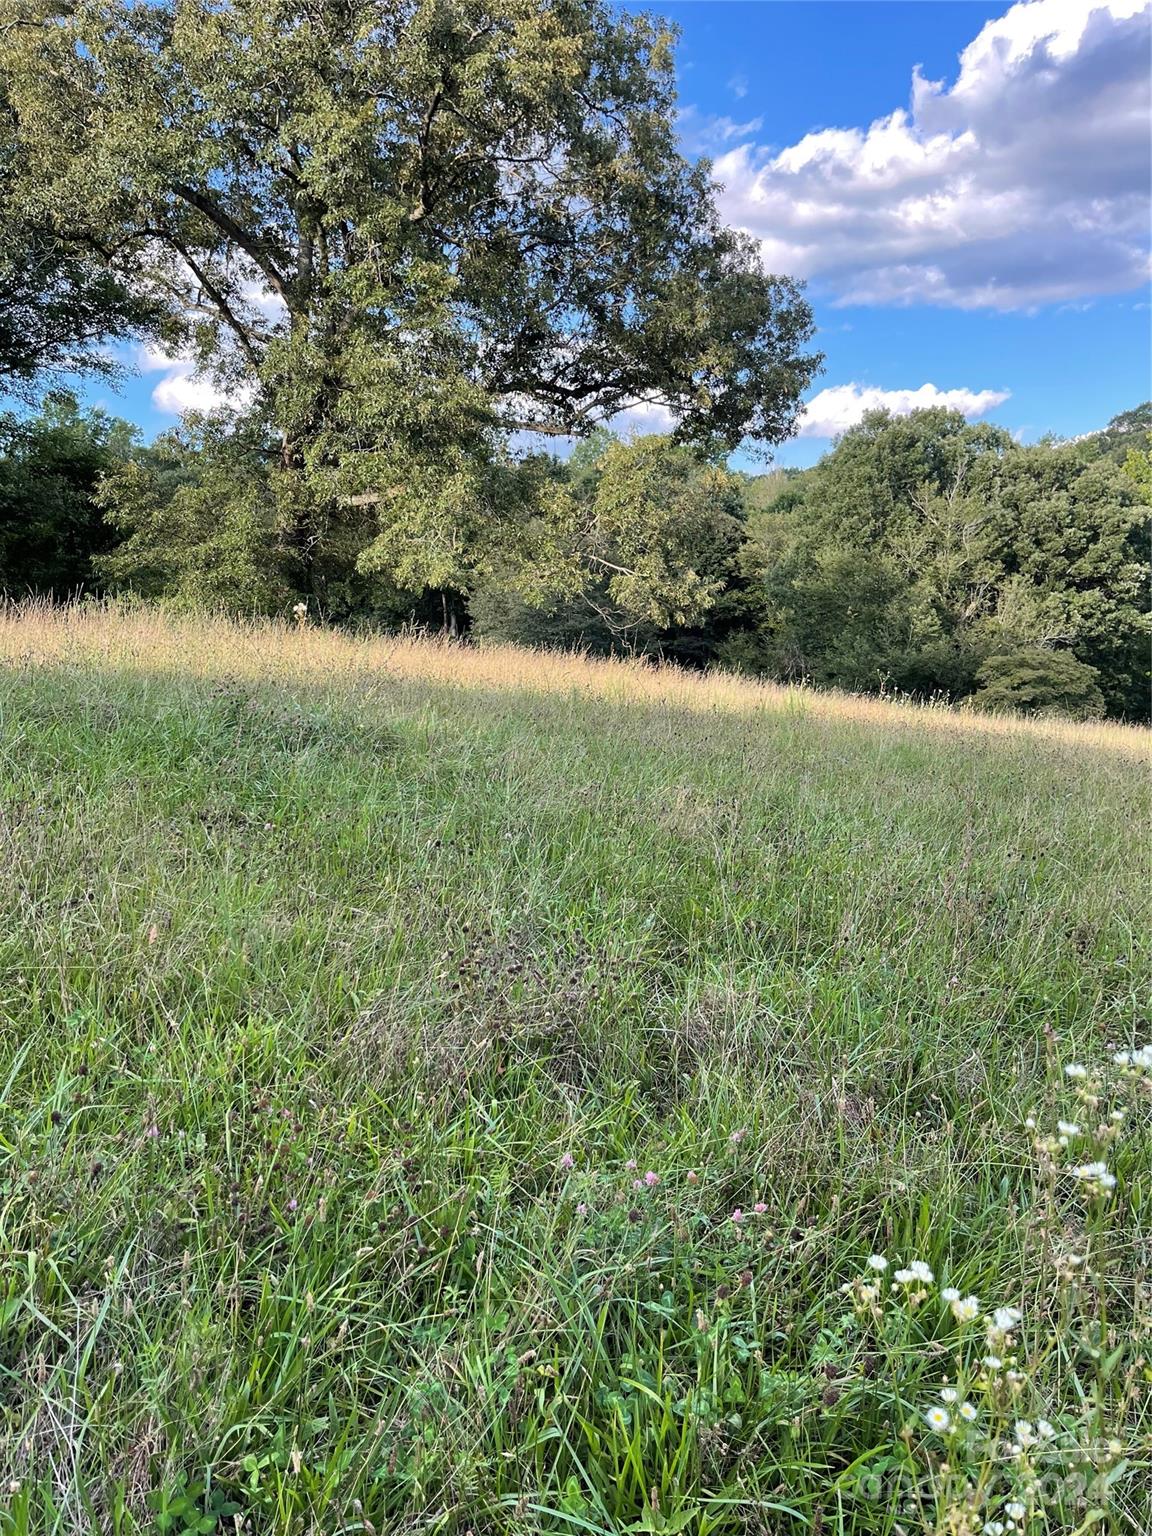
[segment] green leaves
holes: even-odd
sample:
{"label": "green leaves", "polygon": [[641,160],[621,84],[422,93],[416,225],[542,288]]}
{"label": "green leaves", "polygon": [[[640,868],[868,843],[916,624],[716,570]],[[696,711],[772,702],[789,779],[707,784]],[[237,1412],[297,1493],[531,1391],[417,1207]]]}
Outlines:
{"label": "green leaves", "polygon": [[[1074,713],[1145,716],[1148,696],[1148,553],[1137,483],[1090,444],[1015,445],[998,427],[968,423],[957,413],[929,409],[900,419],[872,412],[811,470],[798,477],[751,522],[754,543],[743,559],[760,595],[755,637],[732,652],[733,660],[841,686],[960,698],[976,694],[995,708],[1060,708],[1062,698]],[[1051,675],[1050,681],[986,695],[982,668],[1017,670],[1023,664]]]}
{"label": "green leaves", "polygon": [[[382,9],[374,0],[323,0],[307,8],[253,0],[167,0],[160,5],[12,0],[18,23],[0,35],[0,80],[11,99],[17,193],[67,250],[137,301],[163,310],[170,335],[234,393],[248,391],[266,438],[284,545],[321,599],[325,548],[348,497],[374,498],[378,531],[364,564],[398,583],[462,587],[495,553],[486,531],[508,519],[514,540],[525,524],[500,464],[504,435],[524,426],[552,435],[579,434],[637,400],[664,405],[682,442],[776,442],[787,433],[819,358],[805,353],[812,317],[795,284],[763,273],[754,243],[720,225],[708,171],[678,156],[669,28],[656,18],[616,12],[598,0],[480,0],[462,7],[417,0]],[[708,597],[707,584],[658,599],[664,611],[688,611]]]}
{"label": "green leaves", "polygon": [[198,1479],[188,1483],[182,1482],[160,1488],[147,1496],[148,1508],[154,1512],[156,1530],[164,1536],[210,1536],[231,1524],[231,1517],[242,1512],[243,1505],[230,1499],[218,1485],[209,1489],[203,1480]]}

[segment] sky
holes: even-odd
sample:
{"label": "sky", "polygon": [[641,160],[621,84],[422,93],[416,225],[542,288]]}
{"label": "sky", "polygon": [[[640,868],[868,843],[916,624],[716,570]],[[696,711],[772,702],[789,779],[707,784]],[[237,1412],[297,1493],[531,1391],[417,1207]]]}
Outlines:
{"label": "sky", "polygon": [[[685,153],[711,157],[725,219],[756,237],[767,269],[805,279],[826,366],[808,395],[797,435],[773,454],[777,465],[809,465],[873,404],[901,411],[937,402],[1004,425],[1022,440],[1087,433],[1152,394],[1149,291],[1151,0],[1029,0],[1010,6],[975,0],[653,0],[630,8],[659,10],[678,25],[679,130]],[[182,407],[211,404],[210,387],[190,377],[188,366],[148,353],[146,370],[102,402],[152,432],[172,424]],[[645,410],[625,420],[622,430],[661,428],[660,414]]]}

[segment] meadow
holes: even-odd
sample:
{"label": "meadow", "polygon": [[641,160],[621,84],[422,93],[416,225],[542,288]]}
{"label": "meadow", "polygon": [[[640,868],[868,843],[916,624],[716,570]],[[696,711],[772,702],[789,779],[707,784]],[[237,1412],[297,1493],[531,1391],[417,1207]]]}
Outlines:
{"label": "meadow", "polygon": [[0,1532],[517,1535],[678,1531],[693,1536],[1076,1536],[1152,1529],[1152,1027],[1149,1023],[1149,732],[981,716],[614,662],[97,607],[55,611],[29,604],[0,612]]}

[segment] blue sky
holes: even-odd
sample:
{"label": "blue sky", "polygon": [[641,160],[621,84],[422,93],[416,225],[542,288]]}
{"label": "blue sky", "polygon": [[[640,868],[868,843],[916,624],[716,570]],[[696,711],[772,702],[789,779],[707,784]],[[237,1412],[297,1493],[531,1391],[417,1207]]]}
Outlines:
{"label": "blue sky", "polygon": [[[1015,6],[951,0],[776,0],[683,0],[660,8],[682,28],[678,67],[686,145],[714,156],[732,220],[774,241],[772,268],[806,275],[827,363],[813,394],[835,389],[804,430],[847,423],[866,391],[966,391],[979,411],[1029,440],[1048,432],[1069,436],[1094,429],[1150,393],[1149,311],[1147,302],[1149,9],[1138,3],[1054,0]],[[771,170],[773,160],[821,130],[856,130],[856,139],[785,173]],[[910,203],[940,199],[938,231],[907,254],[899,251]],[[910,107],[916,66],[923,81],[942,82],[892,144],[870,127]],[[781,230],[778,199],[817,203],[816,229]],[[830,445],[827,436],[797,438],[776,452],[777,463],[807,464]],[[746,191],[767,163],[768,206],[750,205]],[[896,257],[910,267],[904,282],[878,278]],[[879,163],[873,189],[862,172],[872,138]],[[950,163],[949,154],[965,135],[974,140],[961,167]],[[988,231],[972,228],[998,203],[1002,227]],[[925,285],[922,271],[944,265],[945,283]],[[926,285],[941,293],[932,305],[917,301]],[[850,253],[875,247],[875,253],[857,264]],[[983,408],[990,394],[1008,397]],[[949,255],[968,244],[968,258]]]}
{"label": "blue sky", "polygon": [[[939,399],[1006,426],[1025,440],[1090,431],[1151,393],[1147,275],[1149,203],[1148,70],[1152,15],[1150,0],[1030,0],[1011,6],[967,0],[659,0],[650,5],[678,23],[682,138],[686,151],[713,157],[726,216],[759,239],[769,268],[806,278],[826,362],[798,436],[776,452],[777,464],[810,464],[872,402],[902,409]],[[152,432],[172,424],[180,403],[207,404],[210,392],[179,367],[158,365],[100,400]],[[659,428],[661,420],[641,410],[634,425]]]}

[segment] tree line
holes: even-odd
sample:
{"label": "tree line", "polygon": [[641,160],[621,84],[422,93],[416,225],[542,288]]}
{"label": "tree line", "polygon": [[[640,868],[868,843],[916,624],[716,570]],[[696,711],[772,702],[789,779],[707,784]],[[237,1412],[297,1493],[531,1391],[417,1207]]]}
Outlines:
{"label": "tree line", "polygon": [[[0,391],[44,403],[39,415],[13,405],[0,425],[0,582],[7,591],[119,590],[242,612],[284,613],[300,602],[328,622],[432,625],[456,632],[651,654],[860,689],[895,689],[1012,707],[1143,718],[1148,709],[1147,408],[1082,443],[1021,448],[1000,431],[942,412],[869,417],[803,475],[740,476],[727,463],[739,444],[766,451],[787,437],[821,361],[801,285],[763,270],[756,243],[721,223],[708,162],[689,162],[676,149],[673,28],[590,0],[160,0],[8,0],[0,30]],[[126,426],[49,389],[80,369],[115,369],[108,341],[145,340],[199,366],[233,404],[143,445]],[[661,407],[674,425],[668,434],[621,442],[605,426],[634,405]],[[568,458],[539,449],[551,439],[577,442]]]}
{"label": "tree line", "polygon": [[363,558],[379,533],[374,506],[331,530],[323,551],[326,606],[320,610],[277,531],[278,512],[264,440],[220,419],[191,421],[145,445],[130,425],[57,394],[35,415],[0,417],[0,571],[8,592],[129,592],[190,607],[285,615],[302,600],[324,621],[389,628],[416,625],[484,639],[607,653],[618,651],[854,690],[973,701],[983,707],[1145,720],[1149,717],[1149,521],[1152,404],[1123,413],[1103,431],[1080,440],[1020,446],[1000,427],[970,424],[956,412],[871,413],[811,469],[748,475],[727,468],[724,457],[657,434],[624,440],[598,428],[566,459],[538,453],[504,466],[510,496],[564,502],[566,515],[525,536],[532,558],[475,567],[466,588]]}

